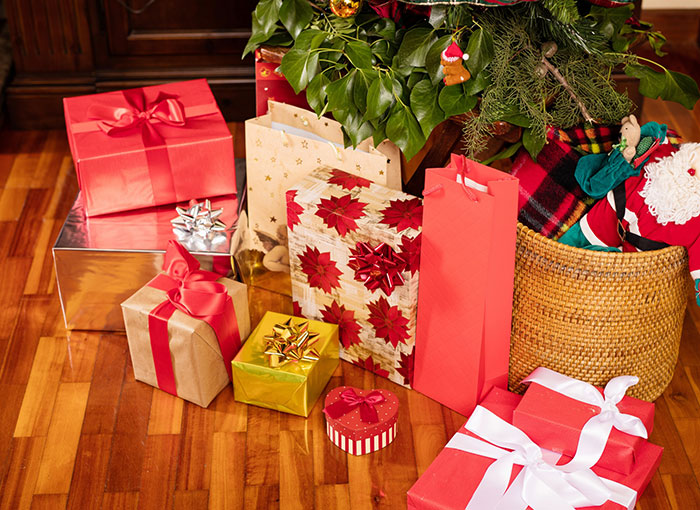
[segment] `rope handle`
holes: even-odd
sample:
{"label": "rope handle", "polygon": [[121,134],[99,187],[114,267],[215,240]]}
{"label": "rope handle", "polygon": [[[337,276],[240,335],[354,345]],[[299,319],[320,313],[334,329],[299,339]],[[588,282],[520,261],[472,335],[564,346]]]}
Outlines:
{"label": "rope handle", "polygon": [[333,150],[337,160],[342,161],[342,155],[341,153],[336,146],[336,145],[329,141],[330,142],[327,142]]}

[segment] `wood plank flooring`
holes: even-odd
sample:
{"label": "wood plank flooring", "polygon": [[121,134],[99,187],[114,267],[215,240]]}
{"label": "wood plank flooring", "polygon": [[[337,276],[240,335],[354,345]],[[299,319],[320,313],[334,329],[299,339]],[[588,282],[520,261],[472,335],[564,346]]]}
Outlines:
{"label": "wood plank flooring", "polygon": [[[53,274],[51,247],[78,189],[64,131],[0,131],[0,466],[0,509],[311,509],[405,509],[405,493],[465,419],[416,392],[408,391],[343,361],[326,390],[343,384],[391,389],[399,396],[401,407],[398,439],[389,447],[367,457],[350,457],[335,447],[326,438],[320,404],[307,419],[236,403],[228,388],[205,410],[135,381],[125,335],[93,332],[65,332]],[[637,504],[637,509],[700,509],[700,312],[690,297],[679,359],[672,384],[658,401],[652,441],[666,448],[660,469]],[[646,101],[643,118],[669,122],[688,140],[700,141],[700,106],[691,111],[656,101]],[[256,290],[252,312],[254,325],[268,306],[289,313],[292,303]],[[675,60],[697,74],[697,54]],[[241,124],[232,125],[239,156],[243,153]]]}

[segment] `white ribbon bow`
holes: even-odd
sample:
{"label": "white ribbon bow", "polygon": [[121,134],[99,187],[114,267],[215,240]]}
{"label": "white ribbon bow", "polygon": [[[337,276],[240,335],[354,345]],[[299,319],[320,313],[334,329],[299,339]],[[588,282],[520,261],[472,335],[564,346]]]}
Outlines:
{"label": "white ribbon bow", "polygon": [[638,417],[620,412],[617,405],[625,395],[627,389],[639,382],[638,376],[622,376],[611,379],[606,386],[603,395],[591,384],[561,374],[543,367],[535,369],[522,383],[533,382],[576,400],[602,408],[601,412],[589,419],[582,429],[574,458],[568,463],[560,467],[568,471],[576,471],[594,466],[600,459],[606,446],[610,434],[613,428],[625,433],[647,439],[648,435],[647,429]]}
{"label": "white ribbon bow", "polygon": [[[465,427],[483,440],[459,432],[449,441],[446,447],[489,458],[496,459],[486,471],[465,510],[526,510],[529,506],[534,510],[573,510],[577,508],[601,505],[609,500],[628,510],[632,510],[636,502],[637,492],[616,482],[599,477],[588,468],[573,472],[568,472],[555,465],[560,454],[541,449],[520,430],[483,407],[477,406]],[[514,465],[524,466],[513,482],[509,485]]]}

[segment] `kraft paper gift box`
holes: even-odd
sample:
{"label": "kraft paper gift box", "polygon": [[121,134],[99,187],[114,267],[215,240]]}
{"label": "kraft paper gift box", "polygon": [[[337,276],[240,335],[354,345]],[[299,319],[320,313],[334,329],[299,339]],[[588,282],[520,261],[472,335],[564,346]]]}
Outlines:
{"label": "kraft paper gift box", "polygon": [[284,76],[278,69],[287,48],[271,47],[262,47],[255,50],[255,75],[256,97],[256,115],[261,116],[266,114],[268,110],[268,101],[274,101],[288,104],[309,110],[305,90],[297,94]]}
{"label": "kraft paper gift box", "polygon": [[[564,463],[569,459],[554,452],[543,451],[522,432],[510,425],[513,412],[521,397],[494,387],[473,413],[469,421],[462,427],[407,493],[408,510],[475,510],[512,509],[550,510],[554,508],[575,508],[579,510],[634,510],[636,500],[641,495],[659,466],[663,449],[646,441],[639,451],[638,460],[633,471],[626,475],[596,467],[582,475],[578,473],[563,475],[550,465]],[[526,445],[509,454],[512,449],[500,444],[505,438],[506,443]],[[576,487],[589,489],[597,484],[597,490],[584,496]],[[589,504],[594,495],[598,504]],[[562,499],[568,503],[564,506],[555,506],[562,503]],[[484,434],[486,438],[472,431],[476,430]],[[549,466],[541,464],[542,460]]]}
{"label": "kraft paper gift box", "polygon": [[639,451],[652,431],[654,415],[654,404],[626,396],[625,391],[637,382],[637,377],[622,376],[612,379],[604,390],[545,368],[538,368],[524,380],[529,386],[523,398],[515,410],[512,423],[520,428],[542,447],[573,457],[579,451],[588,451],[588,464],[627,474],[633,471]]}
{"label": "kraft paper gift box", "polygon": [[299,313],[306,317],[339,324],[341,346],[340,357],[409,388],[412,380],[418,290],[422,203],[420,199],[379,185],[337,169],[321,168],[301,181],[287,192],[287,214],[293,299]]}
{"label": "kraft paper gift box", "polygon": [[240,264],[249,260],[261,261],[262,267],[272,273],[283,273],[284,277],[279,278],[258,276],[252,285],[290,295],[289,281],[286,277],[289,272],[285,218],[286,209],[284,192],[318,167],[324,165],[335,167],[394,189],[401,189],[401,153],[397,146],[386,140],[375,147],[371,139],[364,140],[355,148],[345,148],[341,123],[328,118],[318,118],[314,112],[286,104],[270,101],[268,114],[247,120],[245,124],[247,168],[248,223],[251,244],[238,258]]}
{"label": "kraft paper gift box", "polygon": [[231,361],[250,331],[250,323],[246,285],[199,269],[198,261],[180,245],[173,241],[168,246],[162,272],[122,304],[124,319],[135,378],[205,408],[231,382]]}
{"label": "kraft paper gift box", "polygon": [[[232,362],[234,397],[236,401],[301,416],[308,416],[338,365],[338,326],[269,311],[268,310]],[[311,337],[304,335],[305,330]]]}
{"label": "kraft paper gift box", "polygon": [[[169,240],[176,238],[171,220],[179,216],[172,205],[87,218],[85,213],[83,195],[79,193],[53,247],[54,266],[66,329],[113,331],[123,331],[125,328],[120,304],[149,281],[161,270],[164,254]],[[231,232],[224,232],[210,241],[194,239],[192,245],[186,243],[204,269],[215,271],[223,276],[229,275],[231,269],[230,244]],[[236,224],[238,204],[235,196],[214,197],[210,202],[213,210],[224,209],[219,219],[230,227]]]}
{"label": "kraft paper gift box", "polygon": [[63,99],[68,137],[80,188],[84,197],[86,214],[90,216],[156,206],[206,197],[236,193],[236,185],[232,137],[206,81],[196,80]]}

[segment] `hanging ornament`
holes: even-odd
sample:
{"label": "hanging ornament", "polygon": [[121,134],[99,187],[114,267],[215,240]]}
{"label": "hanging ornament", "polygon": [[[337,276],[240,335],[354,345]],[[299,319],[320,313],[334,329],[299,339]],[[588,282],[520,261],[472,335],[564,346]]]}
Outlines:
{"label": "hanging ornament", "polygon": [[333,13],[337,16],[343,18],[354,16],[359,10],[362,4],[362,0],[330,0],[330,8]]}
{"label": "hanging ornament", "polygon": [[441,63],[443,67],[444,81],[445,85],[449,86],[462,83],[470,79],[471,75],[467,69],[463,66],[462,61],[468,59],[469,55],[463,52],[454,40],[441,54]]}

